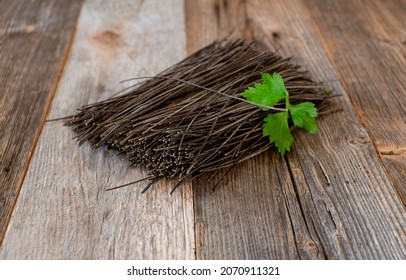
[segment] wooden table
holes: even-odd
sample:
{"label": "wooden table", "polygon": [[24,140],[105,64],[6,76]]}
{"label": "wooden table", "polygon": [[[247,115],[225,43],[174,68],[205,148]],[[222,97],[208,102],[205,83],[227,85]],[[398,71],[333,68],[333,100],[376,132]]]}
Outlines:
{"label": "wooden table", "polygon": [[[109,1],[105,0],[83,1],[60,0],[4,1],[0,2],[0,241],[0,258],[5,259],[406,259],[406,201],[406,113],[406,0],[359,1],[289,0],[266,1],[188,0]],[[172,195],[168,194],[173,182],[163,181],[144,194],[140,193],[143,183],[113,191],[104,190],[144,177],[145,170],[130,168],[123,158],[105,149],[93,150],[86,144],[81,147],[73,140],[74,133],[60,122],[45,122],[72,114],[82,105],[105,99],[126,86],[117,82],[126,78],[155,74],[216,39],[224,37],[232,31],[232,37],[258,40],[285,56],[294,56],[294,61],[307,69],[316,80],[323,81],[340,96],[333,101],[342,110],[318,119],[319,131],[316,136],[296,131],[293,151],[283,159],[273,150],[242,164],[226,175],[216,191],[212,192],[213,182],[198,181],[185,184]]]}

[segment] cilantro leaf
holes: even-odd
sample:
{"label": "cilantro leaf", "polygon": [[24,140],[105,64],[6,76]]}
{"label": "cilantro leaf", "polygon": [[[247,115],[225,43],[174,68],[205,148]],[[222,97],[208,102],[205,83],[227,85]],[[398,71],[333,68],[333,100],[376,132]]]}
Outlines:
{"label": "cilantro leaf", "polygon": [[291,115],[292,120],[295,125],[308,131],[314,135],[317,131],[316,117],[318,116],[317,109],[313,103],[311,102],[305,102],[295,105],[289,104],[289,108]]}
{"label": "cilantro leaf", "polygon": [[[275,144],[282,156],[284,156],[286,151],[290,151],[292,145],[294,140],[289,127],[288,118],[290,113],[293,122],[296,126],[304,129],[315,135],[317,131],[316,117],[318,116],[317,109],[312,102],[304,102],[294,105],[290,104],[289,99],[289,94],[285,87],[282,77],[277,72],[272,75],[268,73],[262,73],[261,75],[263,82],[254,84],[254,86],[247,89],[242,93],[242,96],[252,103],[255,103],[262,110],[266,111],[270,109],[259,106],[261,105],[271,107],[277,104],[280,100],[285,99],[285,107],[286,111],[268,114],[264,119],[263,128],[263,136],[268,136],[270,142]],[[332,91],[325,91],[326,95]]]}
{"label": "cilantro leaf", "polygon": [[[261,76],[264,82],[260,83],[255,83],[253,87],[250,87],[241,94],[248,100],[257,104],[268,106],[274,106],[277,102],[286,97],[286,91],[284,83],[282,77],[278,73],[274,73],[272,76],[268,73],[261,73]],[[261,107],[259,108],[265,111],[270,109]]]}
{"label": "cilantro leaf", "polygon": [[288,112],[281,112],[279,113],[270,114],[264,119],[263,130],[263,136],[269,136],[270,143],[275,143],[275,145],[278,149],[283,158],[285,151],[289,152],[294,139],[290,131],[288,123]]}

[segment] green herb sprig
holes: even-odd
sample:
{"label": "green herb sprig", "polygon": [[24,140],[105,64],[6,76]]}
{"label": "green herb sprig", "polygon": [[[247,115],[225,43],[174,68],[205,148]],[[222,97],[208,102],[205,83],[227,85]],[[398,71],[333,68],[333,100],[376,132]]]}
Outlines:
{"label": "green herb sprig", "polygon": [[271,74],[267,73],[261,73],[261,75],[263,82],[254,84],[254,86],[247,88],[242,94],[242,96],[251,102],[258,104],[259,109],[266,111],[271,110],[263,106],[272,107],[285,98],[285,111],[268,114],[264,119],[263,130],[263,136],[268,136],[270,143],[274,143],[281,155],[284,156],[286,151],[289,152],[293,143],[294,139],[288,124],[289,115],[296,126],[305,130],[313,134],[317,133],[317,127],[316,120],[318,113],[314,103],[308,101],[300,103],[294,105],[289,103],[289,94],[286,88],[283,80],[280,74],[276,73]]}

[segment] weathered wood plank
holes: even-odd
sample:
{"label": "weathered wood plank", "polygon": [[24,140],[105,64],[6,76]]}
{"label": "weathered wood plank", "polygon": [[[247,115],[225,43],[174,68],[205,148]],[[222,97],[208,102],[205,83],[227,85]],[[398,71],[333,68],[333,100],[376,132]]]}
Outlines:
{"label": "weathered wood plank", "polygon": [[386,155],[382,156],[383,161],[388,171],[394,185],[398,186],[397,188],[398,194],[402,201],[404,206],[406,206],[406,155]]}
{"label": "weathered wood plank", "polygon": [[[297,61],[304,65],[318,79],[332,82],[328,83],[341,97],[335,100],[343,110],[319,119],[319,135],[313,136],[306,133],[296,133],[297,138],[293,152],[288,155],[288,164],[304,217],[309,230],[318,236],[321,242],[320,248],[328,259],[405,259],[405,242],[406,213],[380,161],[373,144],[351,105],[347,93],[337,81],[336,73],[328,61],[317,27],[317,23],[310,18],[314,7],[308,9],[301,1],[291,0],[282,1],[250,1],[247,5],[247,13],[252,25],[254,35],[274,47],[280,47],[283,54],[295,56]],[[329,5],[325,2],[319,1],[318,6]],[[335,25],[346,24],[346,22],[336,21]],[[354,11],[348,10],[350,18]],[[357,80],[357,72],[352,73]]]}
{"label": "weathered wood plank", "polygon": [[[194,259],[193,204],[191,185],[186,185],[170,197],[170,182],[161,182],[142,196],[140,192],[145,183],[107,192],[105,189],[133,181],[146,176],[144,171],[134,168],[129,168],[126,159],[102,149],[94,151],[86,144],[81,147],[73,140],[74,132],[55,121],[46,124],[37,147],[0,252],[0,258],[57,259]],[[182,1],[115,1],[100,0],[85,2],[80,16],[76,38],[50,114],[51,119],[69,115],[82,105],[107,98],[120,89],[117,81],[139,75],[153,75],[185,57],[186,47],[184,28],[184,13]]]}
{"label": "weathered wood plank", "polygon": [[[338,76],[348,93],[350,98],[379,153],[383,155],[406,155],[406,88],[405,84],[406,78],[406,24],[406,1],[399,0],[379,1],[335,1],[328,4],[323,1],[311,0],[305,2],[317,24],[322,42],[327,52],[328,57],[335,68]],[[406,169],[406,165],[393,160],[387,167],[387,172],[391,174],[395,170]],[[393,182],[399,193],[403,193],[404,185],[395,180]],[[393,164],[402,164],[392,169]],[[390,177],[395,179],[396,175]]]}
{"label": "weathered wood plank", "polygon": [[235,38],[246,37],[250,35],[245,20],[245,4],[243,0],[228,1],[216,0],[195,1],[191,0],[185,0],[187,40],[187,51],[190,54],[203,47],[213,42],[213,40],[224,38],[226,36],[230,36],[230,38]]}
{"label": "weathered wood plank", "polygon": [[[318,249],[320,247],[317,235],[310,233],[303,218],[286,162],[275,154],[264,154],[238,166],[224,177],[216,191],[212,192],[213,185],[224,175],[220,174],[209,183],[204,179],[193,182],[195,200],[196,240],[196,258],[201,259],[296,259],[300,258],[311,259],[324,258],[323,251]],[[222,38],[234,30],[233,36],[250,38],[251,33],[250,26],[245,15],[245,5],[243,1],[186,1],[186,7],[188,50],[192,51],[214,40]]]}
{"label": "weathered wood plank", "polygon": [[5,233],[9,219],[18,196],[25,173],[40,132],[57,84],[59,74],[63,66],[64,58],[69,48],[69,41],[72,36],[81,5],[81,1],[73,1],[39,0],[37,1],[0,1],[0,8],[0,245]]}

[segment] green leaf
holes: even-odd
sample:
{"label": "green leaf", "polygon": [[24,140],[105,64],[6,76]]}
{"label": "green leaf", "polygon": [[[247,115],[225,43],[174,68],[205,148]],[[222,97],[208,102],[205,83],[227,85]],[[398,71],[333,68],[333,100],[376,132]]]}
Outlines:
{"label": "green leaf", "polygon": [[295,125],[306,130],[307,131],[313,134],[315,134],[317,131],[316,117],[318,116],[317,109],[313,103],[311,102],[305,102],[295,105],[290,105],[289,108],[291,115],[292,120]]}
{"label": "green leaf", "polygon": [[[277,72],[272,75],[268,73],[262,73],[261,75],[263,82],[254,84],[254,86],[250,87],[243,92],[241,95],[251,102],[257,104],[259,108],[266,111],[270,109],[261,107],[260,105],[271,107],[275,106],[280,100],[285,99],[285,108],[289,111],[268,114],[264,119],[263,130],[263,136],[268,136],[270,143],[274,143],[283,157],[286,151],[290,151],[294,139],[290,131],[288,120],[289,113],[295,125],[308,131],[314,135],[317,131],[316,117],[318,116],[317,109],[312,102],[305,102],[294,105],[290,104],[289,99],[289,94],[286,89],[282,78]],[[332,90],[325,90],[325,94],[330,94]]]}
{"label": "green leaf", "polygon": [[286,150],[289,152],[294,140],[289,128],[288,121],[288,112],[279,112],[281,113],[268,114],[264,120],[263,129],[263,136],[269,136],[270,143],[275,143],[275,145],[278,149],[282,156],[284,156]]}
{"label": "green leaf", "polygon": [[[285,98],[286,94],[286,89],[282,77],[278,73],[274,73],[272,76],[268,73],[261,73],[261,76],[264,82],[254,84],[254,86],[247,89],[242,93],[243,97],[252,102],[263,105],[272,107],[279,101],[284,98]],[[263,110],[270,110],[266,108],[259,107]]]}

